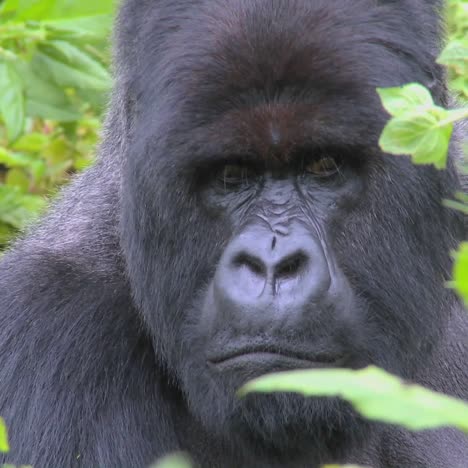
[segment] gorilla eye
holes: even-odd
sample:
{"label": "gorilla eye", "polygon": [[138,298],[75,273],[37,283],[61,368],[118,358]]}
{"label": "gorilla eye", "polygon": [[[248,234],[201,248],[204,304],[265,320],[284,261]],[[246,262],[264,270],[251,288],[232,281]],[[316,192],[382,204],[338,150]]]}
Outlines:
{"label": "gorilla eye", "polygon": [[307,162],[304,167],[304,171],[315,176],[322,177],[329,177],[338,173],[340,169],[340,163],[335,158],[327,156],[314,160]]}
{"label": "gorilla eye", "polygon": [[227,188],[233,188],[250,184],[257,175],[257,173],[254,168],[245,164],[241,163],[231,163],[223,166],[220,170],[217,178],[220,184]]}

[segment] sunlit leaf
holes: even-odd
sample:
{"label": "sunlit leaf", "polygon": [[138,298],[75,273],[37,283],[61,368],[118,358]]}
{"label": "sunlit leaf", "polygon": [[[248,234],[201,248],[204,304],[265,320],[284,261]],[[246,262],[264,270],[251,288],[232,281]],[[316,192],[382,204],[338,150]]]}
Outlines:
{"label": "sunlit leaf", "polygon": [[9,451],[9,447],[7,430],[6,425],[4,420],[0,416],[0,452],[1,452],[5,453]]}
{"label": "sunlit leaf", "polygon": [[465,303],[468,307],[468,243],[466,242],[461,244],[458,250],[455,255],[454,271],[453,275],[453,279],[454,285],[458,293],[463,299]]}
{"label": "sunlit leaf", "polygon": [[18,152],[14,152],[0,146],[0,163],[9,168],[25,168],[29,166],[29,165],[33,163],[34,157],[30,155]]}
{"label": "sunlit leaf", "polygon": [[182,454],[173,454],[175,455],[168,456],[164,458],[150,468],[191,468],[192,466],[190,462],[186,456]]}
{"label": "sunlit leaf", "polygon": [[434,104],[429,92],[425,87],[414,83],[408,85],[396,88],[382,89],[378,90],[383,105],[392,117],[384,128],[379,141],[380,147],[387,153],[398,155],[410,155],[415,164],[433,164],[436,168],[443,169],[446,165],[449,145],[455,121],[462,120],[468,116],[468,109],[446,110]]}
{"label": "sunlit leaf", "polygon": [[32,132],[22,136],[13,144],[11,148],[16,151],[31,152],[41,152],[48,143],[49,139],[46,135],[36,132]]}
{"label": "sunlit leaf", "polygon": [[460,400],[443,395],[417,385],[410,385],[376,367],[369,367],[363,370],[356,371],[347,369],[324,369],[305,371],[292,371],[264,376],[250,382],[238,392],[242,396],[250,392],[296,392],[305,396],[340,397],[350,402],[358,412],[369,419],[382,421],[393,424],[398,424],[413,430],[431,429],[446,426],[453,426],[468,432],[468,405]]}
{"label": "sunlit leaf", "polygon": [[2,5],[5,12],[16,12],[15,20],[33,20],[38,21],[48,19],[73,18],[71,17],[111,14],[114,10],[116,3],[114,0],[53,0],[5,0],[5,5]]}
{"label": "sunlit leaf", "polygon": [[412,111],[416,108],[433,106],[433,100],[429,91],[424,87],[415,83],[411,83],[405,86],[390,88],[379,88],[377,91],[381,99],[383,105],[390,115],[395,116],[401,115],[406,112]]}

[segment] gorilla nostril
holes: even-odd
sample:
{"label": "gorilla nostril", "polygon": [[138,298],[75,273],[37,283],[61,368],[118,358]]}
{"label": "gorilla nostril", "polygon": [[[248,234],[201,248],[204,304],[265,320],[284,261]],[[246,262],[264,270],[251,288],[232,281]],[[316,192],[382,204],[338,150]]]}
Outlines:
{"label": "gorilla nostril", "polygon": [[245,267],[249,269],[253,273],[258,276],[266,276],[267,273],[265,264],[258,258],[254,256],[244,253],[240,253],[234,258],[233,263],[236,267]]}
{"label": "gorilla nostril", "polygon": [[291,255],[280,261],[280,262],[275,268],[275,278],[285,278],[297,276],[301,271],[305,270],[306,266],[308,262],[308,256],[302,252],[298,252]]}

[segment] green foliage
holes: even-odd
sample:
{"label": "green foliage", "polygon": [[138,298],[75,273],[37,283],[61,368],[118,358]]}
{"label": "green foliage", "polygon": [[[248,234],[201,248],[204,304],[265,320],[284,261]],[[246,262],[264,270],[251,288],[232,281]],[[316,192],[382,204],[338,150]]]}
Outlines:
{"label": "green foliage", "polygon": [[[0,247],[42,211],[48,196],[69,179],[70,175],[92,163],[100,126],[99,122],[111,80],[108,71],[108,40],[115,0],[0,0],[0,153]],[[333,369],[289,372],[260,378],[248,384],[242,391],[279,391],[298,392],[308,396],[339,396],[349,401],[366,417],[417,429],[453,425],[468,432],[468,407],[462,402],[413,385],[409,385],[375,367],[360,371]],[[431,164],[439,168],[445,167],[447,150],[454,122],[468,116],[468,109],[447,110],[435,105],[428,90],[414,83],[402,87],[379,90],[383,104],[392,117],[381,137],[380,144],[387,153],[411,155],[415,164]],[[450,87],[463,99],[468,100],[468,0],[447,0],[448,42],[437,61],[448,68]],[[468,303],[468,244],[462,244],[456,256],[452,285]],[[165,458],[155,468],[190,468],[190,463],[181,455]],[[459,194],[456,201],[446,201],[447,205],[467,211],[468,195]],[[7,434],[4,422],[0,417],[0,452],[8,450]]]}
{"label": "green foliage", "polygon": [[192,465],[188,458],[183,454],[175,454],[164,458],[157,463],[150,468],[191,468]]}
{"label": "green foliage", "polygon": [[408,385],[397,378],[376,367],[370,367],[366,369],[357,371],[345,369],[323,369],[306,371],[302,370],[285,372],[264,376],[250,382],[238,392],[242,396],[249,392],[294,392],[309,396],[335,396],[340,397],[350,402],[356,410],[369,419],[383,421],[389,423],[401,425],[413,430],[429,429],[446,426],[454,426],[468,433],[468,404],[456,399],[437,393],[416,385]]}
{"label": "green foliage", "polygon": [[4,421],[0,416],[0,453],[5,453],[9,451],[8,437],[7,433],[7,429]]}
{"label": "green foliage", "polygon": [[468,117],[468,108],[464,109],[448,110],[435,105],[429,91],[421,85],[416,83],[412,83],[401,87],[394,88],[378,89],[383,105],[392,117],[382,132],[379,143],[382,149],[388,153],[398,155],[411,155],[415,164],[433,164],[437,169],[442,169],[446,166],[448,149],[453,129],[454,122]]}
{"label": "green foliage", "polygon": [[[468,118],[468,107],[452,110],[444,109],[434,104],[431,94],[427,89],[415,82],[405,86],[378,90],[383,105],[392,117],[384,128],[379,142],[382,149],[388,153],[398,155],[410,155],[415,164],[432,164],[439,169],[446,168],[447,154],[454,123]],[[448,42],[437,61],[448,68],[450,87],[458,94],[462,102],[468,102],[468,0],[447,0],[447,8]],[[454,280],[448,285],[454,288],[468,305],[468,256],[466,247],[463,243],[455,257],[454,268]],[[468,194],[458,193],[455,200],[447,200],[443,203],[448,207],[459,210],[468,215]]]}
{"label": "green foliage", "polygon": [[437,61],[441,64],[447,66],[449,74],[449,82],[451,89],[459,95],[461,99],[468,100],[468,0],[447,0],[447,13],[448,35],[449,41]]}
{"label": "green foliage", "polygon": [[457,291],[464,301],[467,306],[468,304],[468,243],[466,241],[460,245],[459,250],[455,254],[455,260],[453,277],[453,281],[451,284]]}
{"label": "green foliage", "polygon": [[46,204],[45,199],[69,179],[70,175],[92,163],[100,126],[100,118],[111,82],[108,70],[109,57],[107,44],[114,10],[114,0],[79,0],[0,0],[0,120],[0,247],[40,213]]}

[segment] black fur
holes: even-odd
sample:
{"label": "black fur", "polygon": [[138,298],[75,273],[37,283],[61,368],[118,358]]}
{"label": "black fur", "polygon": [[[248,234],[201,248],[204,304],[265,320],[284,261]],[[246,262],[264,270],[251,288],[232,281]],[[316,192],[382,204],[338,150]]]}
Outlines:
{"label": "black fur", "polygon": [[[435,63],[440,37],[438,2],[405,0],[125,0],[117,24],[116,82],[97,164],[70,184],[43,222],[15,244],[2,260],[0,274],[0,415],[7,419],[12,451],[0,460],[43,467],[143,467],[171,451],[186,450],[201,467],[312,467],[331,462],[363,463],[376,468],[468,467],[468,443],[459,432],[450,429],[417,433],[361,420],[346,404],[335,400],[306,400],[292,395],[257,395],[238,402],[232,393],[265,363],[254,359],[232,372],[206,362],[241,343],[278,352],[288,345],[304,362],[325,352],[344,355],[343,366],[360,367],[371,363],[440,391],[468,398],[467,318],[455,295],[443,287],[451,272],[450,252],[466,236],[462,217],[440,204],[461,186],[455,168],[455,147],[446,171],[412,165],[407,158],[381,155],[376,142],[386,119],[374,89],[417,81],[430,87],[438,104],[448,104],[443,73]],[[261,222],[286,239],[300,240],[314,255],[309,280],[330,279],[331,289],[293,307],[271,302],[268,307],[238,307],[237,300],[253,301],[242,289],[233,304],[219,298],[247,273],[253,285],[260,274],[248,263],[232,276],[226,252],[254,228],[253,248],[262,247]],[[220,190],[216,169],[235,159],[265,171],[265,178],[231,190]],[[344,169],[333,182],[293,175],[308,159],[324,152],[340,156]],[[270,371],[292,361],[277,359]],[[279,279],[289,286],[290,271]]]}

